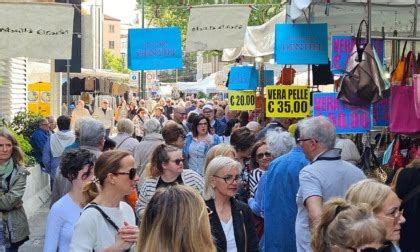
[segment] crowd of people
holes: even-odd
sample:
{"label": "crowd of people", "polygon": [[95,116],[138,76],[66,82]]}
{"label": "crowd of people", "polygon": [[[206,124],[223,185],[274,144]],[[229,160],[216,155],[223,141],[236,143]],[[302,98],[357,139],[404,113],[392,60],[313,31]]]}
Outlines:
{"label": "crowd of people", "polygon": [[[420,242],[415,236],[420,220],[417,213],[420,196],[419,155],[399,176],[395,188],[366,177],[362,170],[356,165],[361,158],[353,142],[337,138],[335,127],[328,118],[322,116],[300,119],[274,118],[266,125],[258,123],[250,111],[231,111],[225,101],[192,99],[174,101],[162,98],[158,101],[142,100],[129,102],[122,101],[114,112],[106,99],[101,101],[101,107],[91,114],[80,100],[70,116],[62,115],[55,122],[52,117],[40,120],[31,140],[35,157],[42,170],[50,175],[52,193],[51,208],[47,218],[44,251],[245,251],[420,251]],[[3,127],[0,131],[0,204],[2,221],[0,221],[0,246],[6,251],[16,251],[29,237],[29,229],[22,202],[28,174],[23,165],[23,154],[15,138]]]}

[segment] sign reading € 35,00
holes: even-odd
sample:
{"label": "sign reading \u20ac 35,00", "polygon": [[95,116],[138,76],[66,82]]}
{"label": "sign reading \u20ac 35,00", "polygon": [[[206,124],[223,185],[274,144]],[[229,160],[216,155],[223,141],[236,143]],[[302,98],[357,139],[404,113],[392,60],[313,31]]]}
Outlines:
{"label": "sign reading \u20ac 35,00", "polygon": [[290,117],[294,118],[305,117],[310,114],[310,97],[308,88],[303,86],[267,86],[266,89],[266,117]]}
{"label": "sign reading \u20ac 35,00", "polygon": [[256,92],[254,91],[230,91],[228,95],[229,99],[229,109],[232,110],[254,110],[256,106]]}

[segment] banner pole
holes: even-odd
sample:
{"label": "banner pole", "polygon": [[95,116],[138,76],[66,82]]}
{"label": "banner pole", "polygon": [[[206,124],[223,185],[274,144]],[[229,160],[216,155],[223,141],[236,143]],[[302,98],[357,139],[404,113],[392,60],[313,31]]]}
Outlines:
{"label": "banner pole", "polygon": [[[66,61],[66,70],[67,80],[66,95],[67,111],[67,115],[69,116],[71,115],[70,110],[70,70],[71,64],[70,66],[70,61],[68,58]],[[69,0],[67,0],[66,3],[69,4]],[[72,40],[73,38],[74,34],[72,34]]]}
{"label": "banner pole", "polygon": [[[139,93],[141,94],[140,97],[141,99],[145,99],[146,98],[145,91],[144,74],[144,70],[141,70],[140,77],[140,82]],[[142,0],[142,28],[144,28],[145,19],[144,14],[145,16],[145,0]]]}

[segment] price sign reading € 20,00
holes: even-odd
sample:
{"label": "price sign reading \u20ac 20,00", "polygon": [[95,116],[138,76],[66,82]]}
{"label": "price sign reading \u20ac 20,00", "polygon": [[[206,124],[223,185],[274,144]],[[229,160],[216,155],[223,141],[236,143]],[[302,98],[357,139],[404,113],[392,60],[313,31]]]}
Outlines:
{"label": "price sign reading \u20ac 20,00", "polygon": [[256,106],[256,92],[254,91],[230,91],[228,95],[229,99],[229,109],[232,110],[254,110]]}
{"label": "price sign reading \u20ac 20,00", "polygon": [[305,117],[310,114],[310,97],[308,88],[303,86],[271,86],[266,88],[266,117],[290,117],[294,118]]}

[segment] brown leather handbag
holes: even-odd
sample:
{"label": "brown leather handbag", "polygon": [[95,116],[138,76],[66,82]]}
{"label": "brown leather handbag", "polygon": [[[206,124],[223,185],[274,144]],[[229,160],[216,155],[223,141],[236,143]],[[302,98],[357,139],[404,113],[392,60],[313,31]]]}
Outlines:
{"label": "brown leather handbag", "polygon": [[276,85],[291,85],[294,83],[295,73],[296,75],[296,70],[290,66],[288,68],[287,65],[285,65],[281,72],[281,75],[278,82],[277,81]]}
{"label": "brown leather handbag", "polygon": [[394,85],[401,85],[401,82],[403,78],[404,70],[406,62],[405,53],[407,42],[406,40],[405,42],[401,58],[396,67],[391,74],[391,84]]}
{"label": "brown leather handbag", "polygon": [[362,43],[361,39],[362,25],[365,24],[367,30],[367,23],[364,19],[360,24],[356,39],[356,43],[348,60],[345,73],[341,80],[337,98],[348,104],[356,106],[366,106],[376,102],[382,99],[385,91],[385,83],[381,76],[378,64],[375,59],[375,57],[372,46],[366,42]]}

